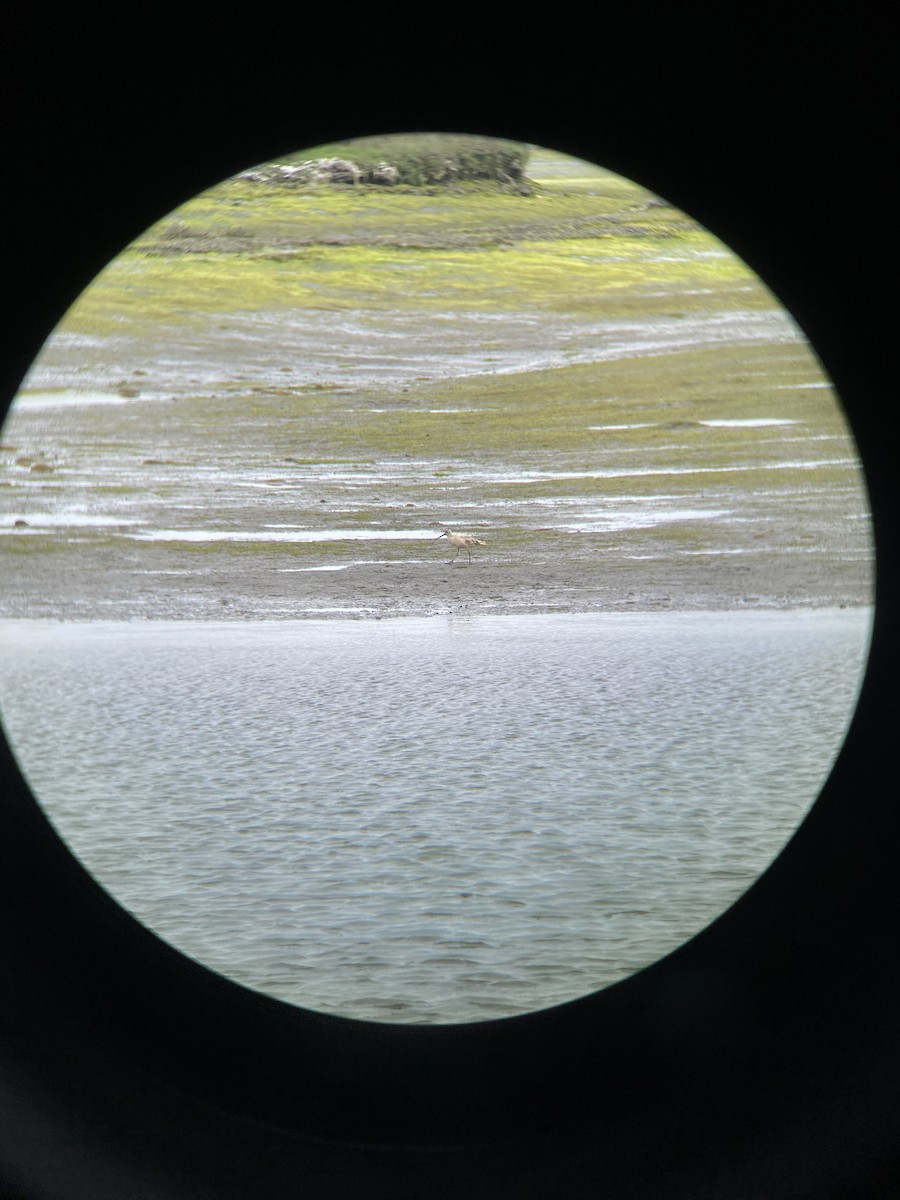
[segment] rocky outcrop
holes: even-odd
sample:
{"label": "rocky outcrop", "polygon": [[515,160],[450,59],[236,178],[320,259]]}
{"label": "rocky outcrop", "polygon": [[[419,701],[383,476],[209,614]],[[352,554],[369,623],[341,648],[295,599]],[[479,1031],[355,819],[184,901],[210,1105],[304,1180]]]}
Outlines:
{"label": "rocky outcrop", "polygon": [[386,162],[381,162],[370,169],[368,173],[369,177],[368,181],[374,184],[386,185],[390,186],[398,183],[400,179],[400,174],[396,167]]}
{"label": "rocky outcrop", "polygon": [[351,160],[335,157],[317,160],[309,160],[293,164],[268,164],[263,167],[240,173],[239,178],[255,182],[278,182],[290,185],[303,185],[322,182],[353,186],[363,183],[373,183],[389,185],[399,182],[399,172],[388,163],[381,163],[365,170]]}
{"label": "rocky outcrop", "polygon": [[355,163],[349,160],[336,157],[320,160],[314,164],[314,178],[332,183],[356,185],[363,179],[363,172]]}
{"label": "rocky outcrop", "polygon": [[389,187],[404,183],[413,186],[452,185],[464,179],[493,180],[503,187],[529,193],[521,165],[510,156],[505,156],[502,161],[464,169],[451,157],[435,158],[429,156],[413,168],[407,163],[404,169],[384,160],[362,166],[350,159],[335,157],[291,163],[272,163],[240,173],[239,179],[261,183],[277,183],[291,187],[323,183],[350,186],[365,184]]}

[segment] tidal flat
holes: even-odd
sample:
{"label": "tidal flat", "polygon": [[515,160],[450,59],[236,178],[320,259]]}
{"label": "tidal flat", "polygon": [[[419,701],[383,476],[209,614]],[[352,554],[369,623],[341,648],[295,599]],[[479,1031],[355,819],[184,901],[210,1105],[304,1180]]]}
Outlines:
{"label": "tidal flat", "polygon": [[[236,176],[165,216],[114,260],[73,305],[27,376],[0,435],[0,616],[76,619],[259,619],[488,613],[819,607],[872,603],[874,555],[863,472],[838,399],[803,334],[751,270],[691,218],[628,180],[549,151],[533,149],[527,166],[528,193],[492,184],[392,188],[278,184]],[[487,544],[449,564],[442,526],[474,534]]]}

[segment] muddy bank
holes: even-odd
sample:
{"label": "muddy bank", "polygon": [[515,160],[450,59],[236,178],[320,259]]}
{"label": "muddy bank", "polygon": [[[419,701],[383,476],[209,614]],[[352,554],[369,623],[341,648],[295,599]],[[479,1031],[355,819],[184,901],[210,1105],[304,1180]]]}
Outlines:
{"label": "muddy bank", "polygon": [[463,557],[448,565],[446,548],[416,543],[414,560],[396,559],[298,568],[277,551],[223,552],[202,566],[186,561],[185,553],[161,547],[131,564],[119,548],[91,548],[75,563],[47,554],[25,556],[5,580],[0,599],[0,616],[74,620],[354,618],[420,616],[450,613],[477,614],[737,609],[853,606],[871,603],[871,591],[856,561],[807,553],[712,554],[691,562],[604,557],[603,561],[569,564],[551,559],[536,542],[533,552],[519,546],[514,553],[498,544],[484,549],[470,566]]}
{"label": "muddy bank", "polygon": [[[439,196],[337,186],[311,193],[236,178],[194,199],[146,233],[90,286],[42,351],[4,427],[0,452],[0,616],[75,619],[266,619],[479,613],[697,610],[866,604],[871,598],[873,559],[866,495],[855,447],[830,384],[796,327],[752,273],[709,234],[635,184],[544,151],[528,168],[540,185],[531,196],[449,190]],[[486,542],[471,565],[430,540],[447,525]]]}

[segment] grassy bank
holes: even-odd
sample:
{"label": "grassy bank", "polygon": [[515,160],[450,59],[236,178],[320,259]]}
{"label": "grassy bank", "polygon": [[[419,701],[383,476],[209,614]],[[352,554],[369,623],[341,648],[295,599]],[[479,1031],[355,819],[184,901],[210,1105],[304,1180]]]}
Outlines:
{"label": "grassy bank", "polygon": [[195,198],[161,220],[111,264],[68,313],[63,326],[76,332],[103,334],[121,330],[125,321],[136,332],[162,323],[183,325],[235,311],[401,309],[424,314],[455,308],[488,313],[519,310],[587,318],[674,315],[721,310],[773,309],[775,301],[748,268],[696,223],[630,181],[583,164],[542,151],[533,153],[529,165],[532,194],[524,195],[482,185],[405,190],[324,185],[297,188],[233,178]]}
{"label": "grassy bank", "polygon": [[325,160],[335,157],[353,162],[368,180],[382,163],[397,171],[396,183],[402,186],[423,187],[473,181],[511,183],[523,180],[530,149],[523,144],[501,139],[455,134],[418,133],[359,138],[318,146],[287,158],[287,163],[314,160]]}

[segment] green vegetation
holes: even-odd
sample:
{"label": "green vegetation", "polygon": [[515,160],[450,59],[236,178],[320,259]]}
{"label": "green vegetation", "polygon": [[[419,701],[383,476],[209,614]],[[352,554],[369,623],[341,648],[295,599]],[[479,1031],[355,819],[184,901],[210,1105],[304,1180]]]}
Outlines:
{"label": "green vegetation", "polygon": [[258,311],[404,310],[424,315],[454,309],[496,314],[519,310],[585,318],[687,315],[717,309],[772,309],[774,300],[747,267],[701,227],[631,182],[584,165],[584,175],[553,174],[553,157],[543,152],[532,162],[534,190],[530,196],[481,187],[408,190],[323,184],[298,188],[233,178],[195,198],[162,220],[110,264],[67,314],[63,327],[79,332],[104,333],[121,330],[125,321],[137,336],[162,325],[205,328],[213,318]]}
{"label": "green vegetation", "polygon": [[504,140],[466,135],[423,133],[361,138],[315,147],[293,156],[287,162],[336,157],[351,160],[366,174],[386,162],[396,169],[400,184],[416,187],[471,181],[515,182],[523,177],[529,153],[528,146]]}
{"label": "green vegetation", "polygon": [[[748,455],[777,454],[773,461],[786,454],[782,427],[760,427],[750,439],[741,431],[703,429],[699,421],[747,415],[783,417],[785,388],[791,388],[791,414],[795,420],[813,422],[820,433],[846,436],[846,427],[837,405],[824,406],[818,390],[791,386],[815,380],[817,369],[813,356],[801,343],[713,347],[510,374],[477,375],[417,385],[393,401],[380,400],[377,413],[368,410],[371,397],[361,396],[349,413],[324,406],[303,415],[306,432],[345,457],[455,457],[455,447],[463,447],[470,461],[484,456],[510,462],[547,454],[560,469],[588,470],[600,463],[627,462],[623,455],[638,455],[645,466],[672,464],[672,445],[693,445],[692,462],[701,457],[706,467],[723,467]],[[609,478],[601,486],[616,487]],[[562,489],[572,491],[571,479]],[[432,472],[438,478],[446,468]]]}
{"label": "green vegetation", "polygon": [[[462,308],[480,312],[540,311],[577,316],[687,315],[708,308],[710,300],[727,307],[759,310],[771,307],[771,298],[734,257],[719,261],[691,253],[690,243],[685,240],[681,262],[652,262],[647,245],[636,248],[626,239],[606,261],[599,251],[587,261],[578,242],[560,243],[550,252],[544,244],[522,243],[510,248],[488,247],[426,251],[365,246],[332,247],[311,252],[300,250],[275,258],[208,252],[170,259],[130,250],[111,264],[65,317],[65,329],[110,333],[126,319],[138,327],[156,322],[184,323],[237,312],[309,309],[327,310],[378,309],[384,306],[428,313]],[[686,278],[693,286],[673,305],[673,297]]]}

